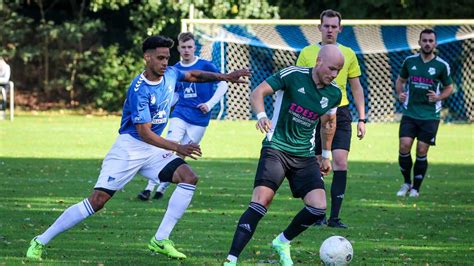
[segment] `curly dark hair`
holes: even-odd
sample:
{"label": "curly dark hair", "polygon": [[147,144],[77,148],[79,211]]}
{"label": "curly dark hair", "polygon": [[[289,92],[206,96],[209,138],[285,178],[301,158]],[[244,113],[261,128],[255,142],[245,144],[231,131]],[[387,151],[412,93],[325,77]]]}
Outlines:
{"label": "curly dark hair", "polygon": [[147,38],[143,43],[142,45],[142,49],[143,53],[151,49],[155,49],[160,47],[171,48],[172,48],[174,44],[173,40],[167,37],[159,35],[155,35],[157,36],[152,36]]}

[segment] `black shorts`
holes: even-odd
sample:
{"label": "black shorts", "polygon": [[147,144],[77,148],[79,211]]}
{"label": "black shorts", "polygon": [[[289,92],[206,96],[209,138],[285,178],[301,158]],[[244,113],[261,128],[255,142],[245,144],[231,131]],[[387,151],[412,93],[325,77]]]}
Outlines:
{"label": "black shorts", "polygon": [[421,141],[430,145],[435,145],[435,141],[440,121],[438,120],[424,120],[416,119],[406,116],[402,116],[400,124],[399,133],[399,137],[409,137],[414,139],[416,138]]}
{"label": "black shorts", "polygon": [[[338,107],[336,114],[337,118],[336,122],[336,131],[333,140],[331,150],[340,149],[350,151],[351,140],[352,128],[352,116],[350,110],[348,106]],[[317,155],[320,155],[322,152],[320,132],[321,123],[318,123],[315,136],[315,151]]]}
{"label": "black shorts", "polygon": [[255,179],[254,188],[258,186],[265,186],[270,188],[276,192],[286,176],[288,180],[294,198],[304,198],[307,193],[315,189],[324,189],[324,182],[320,172],[320,168],[315,157],[304,157],[294,156],[278,150],[266,147],[262,148]]}

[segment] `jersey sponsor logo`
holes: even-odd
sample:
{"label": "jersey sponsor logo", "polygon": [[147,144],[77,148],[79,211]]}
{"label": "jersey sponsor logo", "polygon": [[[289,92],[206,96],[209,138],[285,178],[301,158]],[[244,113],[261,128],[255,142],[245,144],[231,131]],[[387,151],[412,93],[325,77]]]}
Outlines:
{"label": "jersey sponsor logo", "polygon": [[416,66],[414,66],[410,69],[413,70],[417,70]]}
{"label": "jersey sponsor logo", "polygon": [[152,124],[160,124],[167,123],[168,116],[167,112],[169,101],[169,99],[166,99],[158,105],[158,111],[153,115]]}
{"label": "jersey sponsor logo", "polygon": [[189,83],[189,86],[185,87],[184,90],[184,95],[183,93],[184,98],[193,98],[197,97],[196,86],[196,84],[194,83]]}
{"label": "jersey sponsor logo", "polygon": [[431,66],[428,70],[428,73],[431,75],[435,75],[436,73],[436,69],[432,67]]}
{"label": "jersey sponsor logo", "polygon": [[161,124],[166,123],[167,119],[167,114],[165,110],[160,110],[162,111],[158,111],[156,115],[153,117],[152,124]]}
{"label": "jersey sponsor logo", "polygon": [[300,87],[302,88],[298,89],[298,93],[299,92],[303,94],[305,94],[305,90],[304,87]]}
{"label": "jersey sponsor logo", "polygon": [[322,97],[321,101],[320,102],[322,108],[326,108],[328,105],[328,99],[326,97]]}
{"label": "jersey sponsor logo", "polygon": [[134,90],[135,92],[138,91],[143,80],[140,78],[135,85]]}
{"label": "jersey sponsor logo", "polygon": [[418,83],[432,85],[434,84],[434,80],[427,78],[419,76],[413,76],[412,75],[411,80],[414,83]]}
{"label": "jersey sponsor logo", "polygon": [[319,116],[318,114],[297,104],[293,103],[291,103],[290,108],[291,111],[297,114],[301,115],[306,118],[313,120],[317,120]]}

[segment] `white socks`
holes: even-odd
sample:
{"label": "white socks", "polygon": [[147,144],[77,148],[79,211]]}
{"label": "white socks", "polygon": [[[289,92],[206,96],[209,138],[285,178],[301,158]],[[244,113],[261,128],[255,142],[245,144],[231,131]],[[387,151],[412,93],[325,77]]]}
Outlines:
{"label": "white socks", "polygon": [[290,243],[291,241],[286,238],[283,233],[281,233],[278,235],[278,239],[283,243]]}
{"label": "white socks", "polygon": [[160,192],[164,194],[165,190],[169,187],[171,183],[169,182],[164,182],[160,183],[160,184],[157,189],[157,192]]}
{"label": "white socks", "polygon": [[196,186],[194,185],[183,183],[179,183],[170,198],[166,212],[160,225],[154,237],[158,240],[168,239],[171,232],[178,221],[182,216],[189,205],[192,199]]}
{"label": "white socks", "polygon": [[71,228],[86,218],[95,213],[87,198],[72,206],[65,210],[49,228],[42,234],[37,237],[38,241],[45,245],[58,234],[67,230]]}
{"label": "white socks", "polygon": [[237,262],[237,259],[239,259],[235,256],[229,254],[227,258],[228,261],[231,262]]}
{"label": "white socks", "polygon": [[153,192],[155,187],[157,184],[157,183],[151,180],[149,180],[147,185],[145,189],[145,190],[149,190],[149,191]]}

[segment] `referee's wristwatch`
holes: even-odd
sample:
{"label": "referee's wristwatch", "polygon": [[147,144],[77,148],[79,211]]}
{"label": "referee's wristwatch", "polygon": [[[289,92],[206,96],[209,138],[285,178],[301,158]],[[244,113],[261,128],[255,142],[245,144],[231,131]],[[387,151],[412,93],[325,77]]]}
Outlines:
{"label": "referee's wristwatch", "polygon": [[367,123],[368,119],[366,118],[364,119],[358,119],[358,122],[363,122],[364,124]]}

